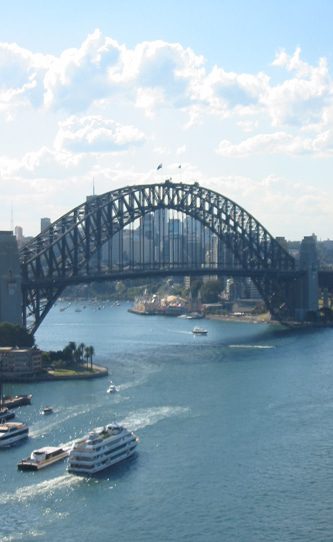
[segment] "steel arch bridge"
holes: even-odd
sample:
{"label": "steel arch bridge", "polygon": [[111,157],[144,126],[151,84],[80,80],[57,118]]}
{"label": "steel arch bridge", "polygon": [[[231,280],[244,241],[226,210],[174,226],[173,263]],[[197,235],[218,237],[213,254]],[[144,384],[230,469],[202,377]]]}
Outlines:
{"label": "steel arch bridge", "polygon": [[[299,273],[296,269],[295,261],[276,239],[249,213],[235,202],[216,192],[195,184],[175,183],[168,180],[163,183],[128,186],[97,196],[92,196],[84,203],[71,210],[53,223],[30,242],[20,252],[23,301],[23,324],[34,333],[66,286],[73,284],[86,283],[98,280],[115,280],[157,275],[205,275],[246,276],[251,278],[272,315],[280,320],[287,320],[293,316],[294,304],[294,287]],[[108,267],[103,266],[101,255],[103,246],[116,237],[121,245],[121,237],[136,221],[144,224],[145,216],[156,212],[159,216],[159,228],[157,220],[154,233],[150,232],[150,237],[155,238],[157,233],[161,236],[164,208],[186,216],[201,228],[201,236],[216,237],[221,248],[233,257],[227,266],[226,259],[219,256],[209,260],[192,258],[182,239],[181,257],[171,257],[170,252],[166,255],[160,250],[156,251],[156,240],[154,250],[145,250],[144,227],[141,226],[140,253],[138,258],[118,259],[116,265],[113,260]],[[196,235],[192,225],[192,232],[187,231],[189,239]],[[176,234],[163,231],[166,238]]]}

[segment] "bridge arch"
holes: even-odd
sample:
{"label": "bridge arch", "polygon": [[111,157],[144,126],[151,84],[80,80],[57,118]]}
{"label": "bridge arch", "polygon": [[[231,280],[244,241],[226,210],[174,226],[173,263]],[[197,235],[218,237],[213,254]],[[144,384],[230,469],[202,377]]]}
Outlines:
{"label": "bridge arch", "polygon": [[[148,213],[164,209],[173,209],[193,218],[214,234],[231,252],[239,267],[239,274],[250,277],[259,291],[267,307],[277,319],[290,318],[293,309],[291,300],[296,267],[295,261],[274,237],[249,213],[235,202],[212,190],[202,187],[198,184],[175,183],[167,180],[163,183],[128,186],[93,197],[70,211],[54,222],[23,248],[20,253],[23,299],[23,322],[34,332],[66,286],[96,280],[96,274],[91,275],[91,260],[104,244],[127,226]],[[139,269],[138,265],[130,269],[113,270],[108,278],[134,277],[144,270],[146,274],[156,272],[174,274],[188,274],[203,273],[206,269],[196,269],[163,262],[159,269],[146,269]],[[226,274],[227,270],[215,266],[214,274]]]}

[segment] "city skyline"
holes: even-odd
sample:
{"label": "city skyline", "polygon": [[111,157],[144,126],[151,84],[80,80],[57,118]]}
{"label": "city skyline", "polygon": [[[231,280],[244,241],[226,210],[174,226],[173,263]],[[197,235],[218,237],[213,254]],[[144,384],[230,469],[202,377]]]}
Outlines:
{"label": "city skyline", "polygon": [[333,6],[324,1],[296,0],[292,4],[254,1],[219,2],[212,0],[207,3],[170,0],[159,7],[151,0],[116,2],[60,2],[54,7],[37,0],[1,2],[3,26],[0,36],[0,117],[1,133],[0,178],[1,230],[7,230],[19,224],[27,236],[39,233],[40,217],[49,217],[53,221],[81,203],[95,190],[97,195],[123,186],[164,181],[171,177],[173,181],[197,182],[235,201],[255,217],[274,235],[296,241],[314,233],[321,239],[332,238],[332,208],[333,188],[330,182],[333,146],[332,39],[329,26],[333,13]]}

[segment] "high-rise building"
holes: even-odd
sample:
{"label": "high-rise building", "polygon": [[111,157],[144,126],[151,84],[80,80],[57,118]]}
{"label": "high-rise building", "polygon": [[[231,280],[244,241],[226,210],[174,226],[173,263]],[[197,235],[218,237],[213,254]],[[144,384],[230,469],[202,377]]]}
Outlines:
{"label": "high-rise building", "polygon": [[42,232],[46,229],[51,225],[51,221],[50,218],[46,217],[42,218],[41,217],[40,226],[41,226],[40,231]]}
{"label": "high-rise building", "polygon": [[15,235],[17,243],[19,249],[23,246],[24,242],[23,232],[23,228],[20,226],[15,226]]}

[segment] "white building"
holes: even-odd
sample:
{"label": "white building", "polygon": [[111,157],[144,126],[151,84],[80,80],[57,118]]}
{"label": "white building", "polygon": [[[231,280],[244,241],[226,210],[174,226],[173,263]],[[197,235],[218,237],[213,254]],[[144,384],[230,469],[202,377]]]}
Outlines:
{"label": "white building", "polygon": [[17,376],[33,376],[39,373],[42,368],[42,353],[39,349],[35,348],[0,347],[0,366],[3,377]]}

